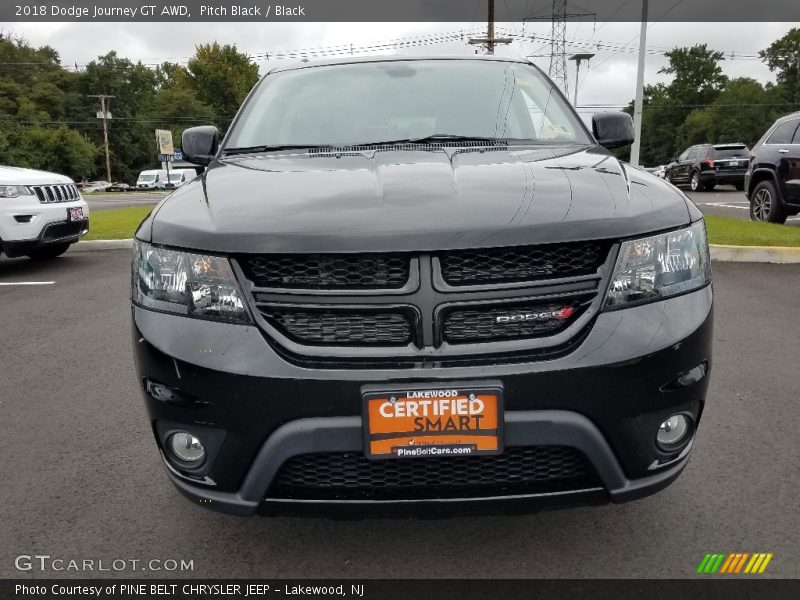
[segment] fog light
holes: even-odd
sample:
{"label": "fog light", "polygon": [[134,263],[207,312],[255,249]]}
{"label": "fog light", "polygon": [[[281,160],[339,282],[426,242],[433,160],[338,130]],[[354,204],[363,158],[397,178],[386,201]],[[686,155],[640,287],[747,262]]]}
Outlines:
{"label": "fog light", "polygon": [[179,432],[174,434],[170,437],[169,444],[174,455],[182,461],[193,463],[200,461],[205,457],[205,450],[199,439],[186,432]]}
{"label": "fog light", "polygon": [[677,414],[670,417],[660,425],[656,439],[659,446],[666,447],[672,447],[679,443],[685,438],[689,431],[689,420],[683,415]]}

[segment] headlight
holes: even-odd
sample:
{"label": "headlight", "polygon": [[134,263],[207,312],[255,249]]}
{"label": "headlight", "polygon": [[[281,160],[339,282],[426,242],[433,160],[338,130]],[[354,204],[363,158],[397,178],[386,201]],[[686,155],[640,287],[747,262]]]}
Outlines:
{"label": "headlight", "polygon": [[28,189],[24,186],[6,185],[0,185],[0,198],[13,198],[17,197],[21,195],[28,195],[29,193]]}
{"label": "headlight", "polygon": [[224,258],[165,249],[135,241],[132,271],[132,301],[142,307],[196,317],[239,323],[251,322],[241,291],[228,260]]}
{"label": "headlight", "polygon": [[689,227],[663,234],[623,242],[606,297],[605,309],[621,308],[654,301],[695,290],[705,286],[711,281],[711,272],[708,247],[704,222],[701,220]]}

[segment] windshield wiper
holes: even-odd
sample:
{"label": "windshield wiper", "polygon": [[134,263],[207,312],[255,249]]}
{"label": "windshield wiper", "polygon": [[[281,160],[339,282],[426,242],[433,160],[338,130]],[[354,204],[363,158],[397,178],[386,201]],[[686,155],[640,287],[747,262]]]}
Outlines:
{"label": "windshield wiper", "polygon": [[245,147],[224,148],[223,151],[224,155],[249,154],[278,151],[293,150],[302,150],[306,149],[311,150],[331,147],[328,145],[299,144],[295,145],[264,145]]}
{"label": "windshield wiper", "polygon": [[410,138],[373,142],[354,144],[356,146],[370,146],[389,145],[412,144],[420,144],[440,142],[492,142],[527,141],[525,140],[516,140],[509,138],[502,138],[447,134],[432,134],[432,135],[414,138]]}

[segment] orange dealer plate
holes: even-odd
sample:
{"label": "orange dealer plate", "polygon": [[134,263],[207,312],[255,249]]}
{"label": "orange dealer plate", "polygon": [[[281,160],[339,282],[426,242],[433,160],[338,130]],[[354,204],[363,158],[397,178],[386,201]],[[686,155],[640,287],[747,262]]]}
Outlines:
{"label": "orange dealer plate", "polygon": [[404,389],[387,392],[371,392],[363,395],[364,411],[365,455],[371,459],[441,457],[498,454],[502,452],[502,389],[495,387],[480,387],[458,388],[434,386],[423,388],[416,386],[412,389]]}

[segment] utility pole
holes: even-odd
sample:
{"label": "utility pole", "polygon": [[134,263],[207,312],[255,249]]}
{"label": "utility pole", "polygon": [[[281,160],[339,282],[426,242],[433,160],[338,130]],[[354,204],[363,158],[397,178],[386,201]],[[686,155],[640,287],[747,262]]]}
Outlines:
{"label": "utility pole", "polygon": [[642,0],[642,17],[639,44],[639,48],[636,91],[634,110],[634,141],[631,148],[630,160],[630,164],[635,167],[639,166],[639,162],[641,142],[644,76],[647,22],[648,8],[648,0]]}
{"label": "utility pole", "polygon": [[496,44],[508,44],[512,42],[512,38],[499,38],[495,37],[495,0],[487,0],[488,5],[487,24],[487,36],[484,38],[472,38],[467,42],[472,45],[482,45],[486,47],[487,53],[489,55],[494,55],[494,49]]}
{"label": "utility pole", "polygon": [[[112,117],[106,107],[110,108],[110,100],[116,96],[101,94],[99,95],[88,95],[87,97],[100,99],[101,107],[101,111],[98,115],[98,118],[102,118],[103,122],[104,143],[107,175],[107,180],[109,183],[113,183],[111,176],[110,157],[108,135],[108,120]],[[108,104],[105,102],[108,100]]]}
{"label": "utility pole", "polygon": [[579,76],[580,66],[581,62],[585,60],[587,63],[587,68],[590,59],[596,55],[589,53],[578,53],[580,54],[575,54],[569,57],[569,60],[574,60],[576,63],[575,87],[574,94],[574,98],[573,105],[577,108],[578,87],[579,81]]}

